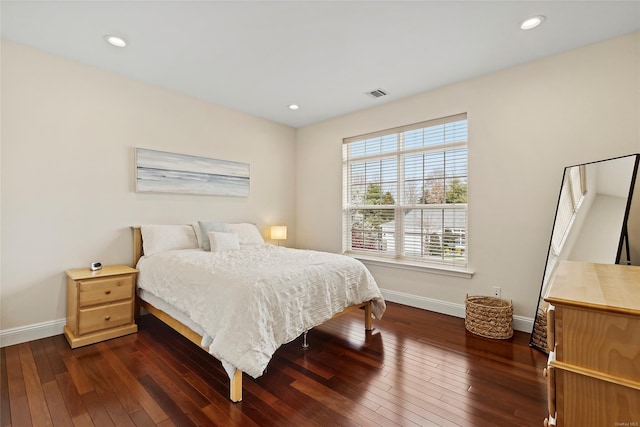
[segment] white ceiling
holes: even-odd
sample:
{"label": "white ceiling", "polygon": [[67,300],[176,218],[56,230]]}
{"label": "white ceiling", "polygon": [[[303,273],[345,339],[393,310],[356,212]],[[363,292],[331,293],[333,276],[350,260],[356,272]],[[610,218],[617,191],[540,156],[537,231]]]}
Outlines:
{"label": "white ceiling", "polygon": [[[640,1],[259,1],[255,2],[237,1],[2,1],[0,5],[2,37],[74,60],[294,127],[303,126],[530,61],[571,49],[640,30]],[[547,21],[537,29],[522,32],[518,25],[531,15],[546,15]],[[129,45],[123,49],[112,47],[103,40],[104,34],[116,34],[128,39]],[[379,88],[389,91],[388,96],[375,100],[364,93]],[[292,111],[286,107],[293,102],[300,105],[300,110]]]}

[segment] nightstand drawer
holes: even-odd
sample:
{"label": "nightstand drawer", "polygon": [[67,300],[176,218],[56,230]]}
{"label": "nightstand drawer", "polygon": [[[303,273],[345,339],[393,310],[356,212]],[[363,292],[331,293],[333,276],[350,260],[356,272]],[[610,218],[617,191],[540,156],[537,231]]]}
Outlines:
{"label": "nightstand drawer", "polygon": [[108,277],[100,279],[95,279],[79,281],[79,306],[84,307],[132,298],[133,296],[134,279],[132,275]]}
{"label": "nightstand drawer", "polygon": [[128,324],[133,322],[133,301],[129,300],[124,302],[79,310],[78,334],[82,335],[115,327]]}

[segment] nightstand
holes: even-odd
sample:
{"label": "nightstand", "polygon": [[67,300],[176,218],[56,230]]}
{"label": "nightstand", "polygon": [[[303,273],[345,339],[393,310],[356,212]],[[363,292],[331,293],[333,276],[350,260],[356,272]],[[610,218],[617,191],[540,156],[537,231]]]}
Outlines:
{"label": "nightstand", "polygon": [[64,328],[64,334],[71,347],[74,348],[137,332],[138,328],[134,321],[135,281],[137,270],[124,265],[104,266],[101,270],[93,271],[87,268],[69,270],[65,271],[67,278],[67,305],[66,324]]}

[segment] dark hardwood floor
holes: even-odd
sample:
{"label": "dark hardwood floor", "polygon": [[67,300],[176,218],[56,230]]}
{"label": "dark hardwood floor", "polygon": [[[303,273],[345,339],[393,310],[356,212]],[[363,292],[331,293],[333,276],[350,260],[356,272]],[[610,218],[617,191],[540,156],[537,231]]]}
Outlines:
{"label": "dark hardwood floor", "polygon": [[505,341],[485,339],[466,332],[462,319],[390,303],[383,320],[374,322],[375,331],[364,334],[363,313],[358,311],[330,321],[309,332],[310,350],[302,350],[300,338],[278,349],[265,375],[255,380],[245,375],[243,401],[235,404],[228,400],[228,379],[219,362],[150,315],[138,319],[139,330],[136,334],[72,350],[61,335],[1,349],[1,427],[37,426],[256,426],[541,426],[546,414],[546,388],[541,374],[547,356],[528,346],[529,335],[517,332],[513,338]]}

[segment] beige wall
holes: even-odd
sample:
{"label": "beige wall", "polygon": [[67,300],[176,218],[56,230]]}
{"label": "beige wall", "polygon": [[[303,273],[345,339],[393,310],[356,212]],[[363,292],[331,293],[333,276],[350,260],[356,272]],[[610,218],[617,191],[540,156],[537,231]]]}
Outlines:
{"label": "beige wall", "polygon": [[[345,137],[462,112],[469,113],[470,265],[476,275],[469,279],[370,265],[370,269],[388,296],[408,302],[459,314],[466,294],[488,294],[492,286],[502,286],[504,298],[513,299],[517,316],[532,317],[536,304],[563,166],[640,151],[640,71],[638,35],[631,35],[563,54],[297,130],[105,72],[9,42],[2,42],[1,86],[1,159],[0,338],[35,329],[60,333],[65,311],[64,270],[99,260],[106,264],[131,262],[130,225],[146,223],[181,223],[204,219],[257,222],[261,228],[276,223],[289,224],[289,245],[337,252],[341,250],[341,140]],[[251,197],[237,198],[138,193],[133,192],[133,147],[142,147],[251,163]]]}
{"label": "beige wall", "polygon": [[[0,332],[53,321],[61,333],[60,319],[65,317],[65,269],[88,266],[92,260],[107,264],[132,262],[130,226],[146,223],[182,223],[206,219],[255,222],[262,228],[275,223],[289,224],[289,241],[295,242],[295,129],[197,100],[60,58],[21,45],[2,41],[2,142],[1,305]],[[251,171],[251,196],[246,198],[135,193],[133,184],[134,146],[250,163]]]}
{"label": "beige wall", "polygon": [[343,138],[458,113],[468,112],[469,134],[469,245],[470,267],[476,274],[470,279],[370,265],[370,269],[381,287],[393,298],[408,296],[408,300],[445,309],[449,304],[458,315],[466,293],[489,295],[493,286],[502,286],[502,297],[513,300],[515,315],[531,319],[535,311],[564,166],[638,152],[640,119],[638,33],[431,91],[409,98],[299,129],[297,137],[297,202],[298,246],[333,251],[341,251],[341,142]]}

